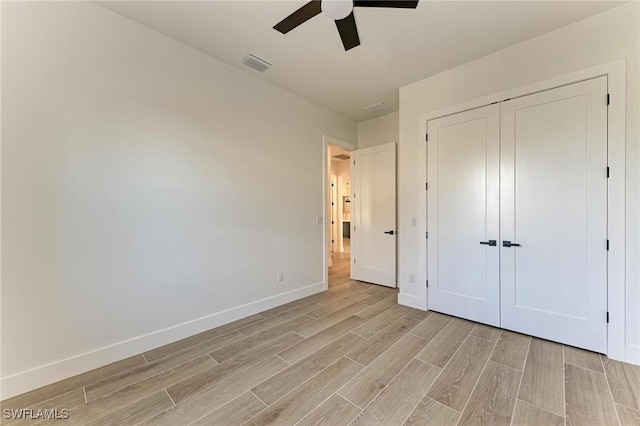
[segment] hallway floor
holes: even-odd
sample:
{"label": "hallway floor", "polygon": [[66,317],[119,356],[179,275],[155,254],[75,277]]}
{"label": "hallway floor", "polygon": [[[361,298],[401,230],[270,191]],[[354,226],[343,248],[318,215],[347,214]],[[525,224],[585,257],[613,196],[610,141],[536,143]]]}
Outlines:
{"label": "hallway floor", "polygon": [[332,266],[329,267],[329,286],[330,288],[344,284],[350,281],[350,268],[351,264],[350,253],[350,239],[345,237],[343,240],[343,244],[344,252],[332,252],[331,254]]}

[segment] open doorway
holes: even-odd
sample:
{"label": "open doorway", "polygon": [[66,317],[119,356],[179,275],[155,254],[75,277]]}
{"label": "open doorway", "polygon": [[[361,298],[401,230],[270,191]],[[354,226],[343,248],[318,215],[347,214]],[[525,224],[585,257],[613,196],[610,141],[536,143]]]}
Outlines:
{"label": "open doorway", "polygon": [[351,278],[351,239],[351,198],[352,194],[351,187],[351,151],[335,145],[328,145],[327,174],[329,178],[328,186],[329,238],[329,257],[328,284],[329,288],[349,282]]}
{"label": "open doorway", "polygon": [[396,169],[395,142],[357,150],[352,145],[323,135],[323,187],[324,220],[318,222],[323,222],[324,242],[324,288],[329,291],[333,287],[343,289],[364,284],[376,284],[397,289],[396,264],[396,189],[395,185]]}

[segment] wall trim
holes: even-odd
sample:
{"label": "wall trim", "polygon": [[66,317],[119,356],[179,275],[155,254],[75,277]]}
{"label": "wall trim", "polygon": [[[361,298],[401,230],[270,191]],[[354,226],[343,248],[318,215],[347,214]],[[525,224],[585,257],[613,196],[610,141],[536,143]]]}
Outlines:
{"label": "wall trim", "polygon": [[51,363],[4,377],[0,381],[0,399],[3,400],[58,381],[68,378],[176,341],[263,311],[325,290],[325,282],[320,282],[297,289],[282,293],[189,321],[129,339],[107,346],[70,357]]}
{"label": "wall trim", "polygon": [[[639,360],[625,344],[626,340],[626,303],[625,297],[626,281],[626,192],[626,58],[614,61],[501,92],[420,115],[418,124],[420,139],[427,133],[427,121],[512,98],[530,94],[601,76],[608,76],[608,90],[611,95],[611,101],[608,112],[608,159],[612,172],[609,184],[608,228],[610,243],[608,266],[608,309],[611,314],[608,329],[608,345],[607,356],[613,359],[640,364]],[[424,160],[419,163],[421,180],[415,184],[421,188],[418,192],[420,210],[418,216],[424,220],[419,221],[418,234],[424,234],[427,230],[427,193],[422,188],[427,179],[427,146],[423,139],[418,145],[418,156]],[[427,263],[427,239],[420,240],[416,282],[422,282],[428,278]],[[426,288],[420,287],[416,296],[425,300],[425,306],[428,305]]]}
{"label": "wall trim", "polygon": [[417,309],[427,311],[427,302],[426,298],[399,292],[397,300],[398,304],[410,307]]}

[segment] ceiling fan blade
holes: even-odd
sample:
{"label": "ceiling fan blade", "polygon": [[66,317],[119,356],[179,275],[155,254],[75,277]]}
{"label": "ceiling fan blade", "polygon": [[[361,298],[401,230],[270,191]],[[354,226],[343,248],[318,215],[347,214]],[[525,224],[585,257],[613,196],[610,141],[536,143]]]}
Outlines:
{"label": "ceiling fan blade", "polygon": [[373,7],[396,8],[416,8],[418,4],[418,0],[411,1],[399,0],[354,0],[354,7]]}
{"label": "ceiling fan blade", "polygon": [[356,22],[353,12],[345,18],[340,20],[336,20],[335,22],[343,44],[345,51],[347,51],[361,44],[360,43]]}
{"label": "ceiling fan blade", "polygon": [[274,26],[273,28],[282,33],[285,34],[308,20],[321,13],[321,0],[312,0]]}

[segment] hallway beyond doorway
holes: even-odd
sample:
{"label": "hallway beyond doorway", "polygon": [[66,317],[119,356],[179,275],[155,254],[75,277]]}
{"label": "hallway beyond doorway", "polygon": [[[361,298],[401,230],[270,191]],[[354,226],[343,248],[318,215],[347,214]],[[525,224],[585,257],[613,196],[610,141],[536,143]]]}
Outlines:
{"label": "hallway beyond doorway", "polygon": [[344,252],[331,252],[332,266],[329,267],[329,288],[336,287],[351,281],[350,274],[351,268],[350,261],[350,238],[344,237],[343,242]]}

